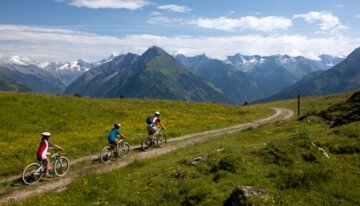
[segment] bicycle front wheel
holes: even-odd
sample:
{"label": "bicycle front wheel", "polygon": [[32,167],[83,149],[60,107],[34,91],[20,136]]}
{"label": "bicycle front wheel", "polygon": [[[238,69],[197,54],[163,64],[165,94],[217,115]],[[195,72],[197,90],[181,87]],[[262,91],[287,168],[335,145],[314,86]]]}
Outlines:
{"label": "bicycle front wheel", "polygon": [[61,157],[55,161],[54,166],[53,168],[56,175],[59,176],[64,176],[67,172],[69,168],[69,160],[65,157]]}
{"label": "bicycle front wheel", "polygon": [[127,156],[129,154],[130,150],[130,145],[126,142],[124,142],[123,145],[121,145],[119,153],[120,157],[122,157],[122,158]]}
{"label": "bicycle front wheel", "polygon": [[105,163],[110,161],[113,158],[114,154],[113,150],[109,147],[105,147],[101,152],[100,157],[101,162]]}
{"label": "bicycle front wheel", "polygon": [[141,146],[142,150],[145,151],[151,148],[152,140],[150,137],[147,137],[143,139]]}
{"label": "bicycle front wheel", "polygon": [[158,138],[157,139],[157,144],[159,148],[161,148],[165,146],[167,142],[167,138],[165,134],[161,133],[160,133]]}
{"label": "bicycle front wheel", "polygon": [[25,168],[22,174],[22,179],[24,183],[28,185],[33,184],[37,182],[41,179],[42,175],[42,168],[40,164],[36,163],[31,163]]}

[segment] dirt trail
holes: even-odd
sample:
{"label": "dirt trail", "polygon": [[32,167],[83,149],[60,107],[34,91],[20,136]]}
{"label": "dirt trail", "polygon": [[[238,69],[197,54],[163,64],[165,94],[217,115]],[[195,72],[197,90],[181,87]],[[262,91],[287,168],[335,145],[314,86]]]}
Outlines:
{"label": "dirt trail", "polygon": [[[0,204],[10,201],[18,201],[24,198],[41,194],[50,191],[63,189],[73,181],[77,177],[92,173],[104,173],[127,166],[137,159],[146,159],[156,157],[196,143],[203,142],[212,138],[219,137],[226,134],[231,134],[252,127],[256,127],[260,125],[278,120],[286,120],[290,118],[294,115],[293,111],[286,109],[274,108],[275,114],[267,118],[233,126],[209,131],[192,134],[170,139],[169,143],[166,147],[159,149],[155,149],[145,152],[134,152],[124,159],[123,159],[106,164],[96,164],[84,167],[75,171],[71,171],[71,167],[69,173],[65,177],[57,178],[39,183],[32,186],[21,187],[6,194],[0,196]],[[91,155],[83,157],[70,161],[72,165],[85,160],[95,160],[99,158],[99,155]],[[14,181],[20,177],[18,176],[8,177],[6,182]],[[132,146],[132,151],[140,147],[140,145]]]}

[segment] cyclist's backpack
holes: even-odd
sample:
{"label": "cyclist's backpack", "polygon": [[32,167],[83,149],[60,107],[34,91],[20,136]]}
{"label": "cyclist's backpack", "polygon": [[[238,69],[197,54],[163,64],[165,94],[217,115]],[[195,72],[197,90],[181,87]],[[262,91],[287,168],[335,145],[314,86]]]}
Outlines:
{"label": "cyclist's backpack", "polygon": [[152,124],[153,122],[153,118],[155,117],[149,116],[146,120],[147,125],[148,124]]}

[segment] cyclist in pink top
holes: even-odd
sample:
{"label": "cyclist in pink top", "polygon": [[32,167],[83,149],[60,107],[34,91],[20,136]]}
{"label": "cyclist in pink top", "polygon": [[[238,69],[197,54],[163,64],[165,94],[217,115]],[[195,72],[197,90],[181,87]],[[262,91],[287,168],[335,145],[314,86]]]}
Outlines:
{"label": "cyclist in pink top", "polygon": [[42,137],[37,153],[37,158],[42,164],[46,164],[46,177],[51,177],[51,175],[49,173],[50,166],[50,162],[47,157],[51,154],[48,151],[49,147],[52,147],[57,148],[61,150],[64,150],[60,146],[53,144],[50,142],[48,142],[48,140],[51,136],[52,135],[48,132],[44,132],[42,133]]}

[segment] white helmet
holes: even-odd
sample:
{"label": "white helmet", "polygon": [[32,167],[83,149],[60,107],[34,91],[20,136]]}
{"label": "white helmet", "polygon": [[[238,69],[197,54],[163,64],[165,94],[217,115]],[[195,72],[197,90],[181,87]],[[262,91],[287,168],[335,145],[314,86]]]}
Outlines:
{"label": "white helmet", "polygon": [[119,127],[120,129],[121,125],[120,123],[116,123],[115,122],[114,127],[118,129]]}
{"label": "white helmet", "polygon": [[157,110],[155,113],[155,116],[159,116],[160,114],[159,110],[158,112]]}
{"label": "white helmet", "polygon": [[42,135],[44,137],[50,137],[51,135],[51,133],[47,132],[43,132]]}

